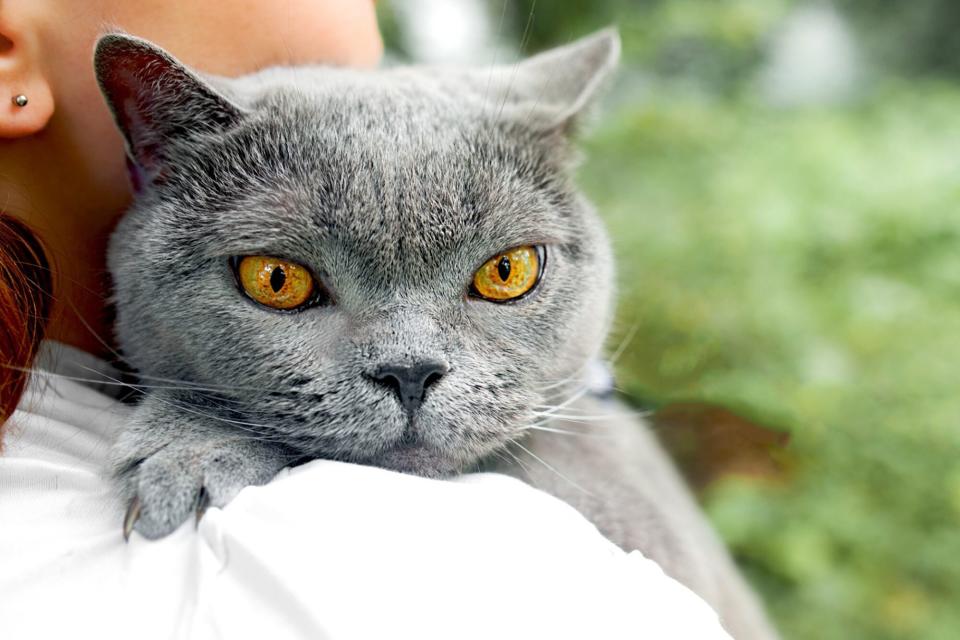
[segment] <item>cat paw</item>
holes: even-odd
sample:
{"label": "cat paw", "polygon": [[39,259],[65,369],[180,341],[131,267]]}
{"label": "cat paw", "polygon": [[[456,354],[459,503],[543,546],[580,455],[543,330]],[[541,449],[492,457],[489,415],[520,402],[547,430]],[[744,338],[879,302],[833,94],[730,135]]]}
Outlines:
{"label": "cat paw", "polygon": [[168,443],[147,457],[134,456],[130,462],[119,464],[116,477],[130,503],[122,526],[125,540],[135,530],[148,539],[158,539],[171,533],[192,517],[199,522],[208,506],[224,507],[246,486],[265,484],[292,460],[283,450],[243,438],[225,437],[212,439]]}

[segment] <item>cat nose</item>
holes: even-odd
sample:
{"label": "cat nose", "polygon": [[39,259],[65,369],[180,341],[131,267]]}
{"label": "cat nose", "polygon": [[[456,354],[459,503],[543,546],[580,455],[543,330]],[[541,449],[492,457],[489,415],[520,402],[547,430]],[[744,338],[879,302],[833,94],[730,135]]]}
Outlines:
{"label": "cat nose", "polygon": [[427,389],[438,382],[449,371],[449,366],[445,363],[438,361],[424,361],[409,365],[405,364],[389,364],[380,366],[370,374],[370,378],[392,390],[397,394],[401,404],[410,416],[414,414],[423,402]]}

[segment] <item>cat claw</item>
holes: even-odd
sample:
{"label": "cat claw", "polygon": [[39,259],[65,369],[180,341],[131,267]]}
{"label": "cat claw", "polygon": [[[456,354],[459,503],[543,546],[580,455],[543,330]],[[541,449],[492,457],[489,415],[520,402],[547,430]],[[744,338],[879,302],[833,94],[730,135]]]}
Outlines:
{"label": "cat claw", "polygon": [[124,541],[128,542],[134,526],[139,518],[141,513],[141,503],[139,497],[134,496],[127,510],[123,524],[123,533]]}
{"label": "cat claw", "polygon": [[205,488],[201,488],[200,492],[197,499],[197,505],[195,509],[195,528],[199,527],[200,522],[210,505],[210,498],[208,493]]}

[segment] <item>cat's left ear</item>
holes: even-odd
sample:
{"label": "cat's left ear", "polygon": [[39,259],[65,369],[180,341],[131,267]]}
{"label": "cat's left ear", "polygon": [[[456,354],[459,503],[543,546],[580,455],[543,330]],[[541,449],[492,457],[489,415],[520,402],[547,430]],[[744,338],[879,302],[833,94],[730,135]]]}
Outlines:
{"label": "cat's left ear", "polygon": [[505,67],[495,72],[494,84],[505,103],[515,106],[525,113],[525,119],[536,123],[545,129],[570,131],[591,104],[619,62],[621,50],[621,40],[615,28],[608,28],[567,45],[544,52],[510,67]]}
{"label": "cat's left ear", "polygon": [[132,36],[114,33],[101,37],[96,46],[94,61],[96,76],[102,92],[125,139],[129,157],[147,180],[154,180],[172,165],[171,143],[202,134],[223,131],[238,123],[242,115],[241,110],[171,55],[149,42]]}

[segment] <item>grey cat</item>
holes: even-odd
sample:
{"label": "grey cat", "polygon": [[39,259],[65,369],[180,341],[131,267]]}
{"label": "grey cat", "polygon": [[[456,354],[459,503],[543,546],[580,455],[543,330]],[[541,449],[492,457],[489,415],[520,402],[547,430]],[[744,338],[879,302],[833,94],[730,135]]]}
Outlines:
{"label": "grey cat", "polygon": [[617,403],[583,393],[583,371],[602,349],[610,318],[613,262],[600,220],[572,183],[572,132],[619,57],[619,37],[608,31],[503,68],[401,68],[368,72],[333,68],[278,68],[235,80],[199,76],[150,43],[126,35],[108,34],[97,43],[96,75],[126,141],[137,198],[110,241],[109,265],[115,286],[117,343],[146,390],[114,452],[117,482],[131,505],[126,525],[153,539],[166,535],[208,504],[223,506],[247,485],[264,483],[285,466],[315,458],[330,458],[438,477],[486,467],[512,473],[574,505],[621,547],[641,550],[715,606],[731,633],[742,639],[776,637],[757,603],[647,428]]}

